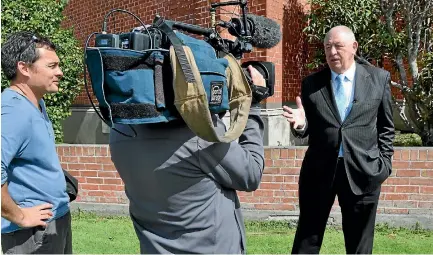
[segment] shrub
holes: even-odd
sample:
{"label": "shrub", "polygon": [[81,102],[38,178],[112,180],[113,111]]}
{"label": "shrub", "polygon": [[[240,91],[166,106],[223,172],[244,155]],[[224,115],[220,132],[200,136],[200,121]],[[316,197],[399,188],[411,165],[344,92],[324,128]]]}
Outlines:
{"label": "shrub", "polygon": [[[62,13],[67,1],[39,0],[6,0],[2,1],[1,14],[2,29],[1,33],[3,41],[7,38],[9,34],[19,31],[33,31],[41,35],[49,38],[57,47],[57,53],[60,59],[64,77],[59,86],[59,93],[46,95],[44,99],[47,106],[47,110],[54,127],[56,142],[61,142],[63,138],[63,134],[61,125],[61,121],[70,115],[70,107],[76,97],[79,93],[82,82],[82,48],[79,42],[74,36],[71,28],[67,29],[61,27],[61,23],[64,17]],[[1,90],[9,86],[9,83],[2,72]]]}

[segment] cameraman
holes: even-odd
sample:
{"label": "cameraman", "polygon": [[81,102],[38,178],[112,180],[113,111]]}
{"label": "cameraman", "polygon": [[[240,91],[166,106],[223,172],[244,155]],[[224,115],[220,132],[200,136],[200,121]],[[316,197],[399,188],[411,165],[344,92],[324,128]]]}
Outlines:
{"label": "cameraman", "polygon": [[[139,125],[135,126],[137,138],[126,137],[115,132],[110,133],[110,143],[111,157],[125,185],[126,194],[130,201],[130,215],[140,242],[140,253],[246,253],[245,229],[239,201],[235,190],[252,191],[258,189],[264,166],[263,131],[264,125],[260,115],[260,103],[252,103],[246,126],[238,142],[224,143],[210,143],[196,136],[183,121],[149,125]],[[265,86],[265,80],[257,70],[250,66],[248,68],[254,85]],[[213,115],[214,127],[219,135],[224,134],[226,128],[223,122],[217,115]],[[118,130],[129,132],[128,126],[117,125]]]}

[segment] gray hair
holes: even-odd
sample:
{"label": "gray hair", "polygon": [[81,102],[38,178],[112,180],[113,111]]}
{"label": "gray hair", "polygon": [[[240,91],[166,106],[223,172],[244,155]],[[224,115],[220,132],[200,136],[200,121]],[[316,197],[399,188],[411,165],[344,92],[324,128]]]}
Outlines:
{"label": "gray hair", "polygon": [[353,32],[349,27],[342,25],[338,26],[336,26],[330,29],[327,33],[325,37],[324,42],[328,41],[329,39],[329,35],[333,32],[343,33],[346,37],[347,39],[352,41],[356,41],[356,40],[355,36]]}

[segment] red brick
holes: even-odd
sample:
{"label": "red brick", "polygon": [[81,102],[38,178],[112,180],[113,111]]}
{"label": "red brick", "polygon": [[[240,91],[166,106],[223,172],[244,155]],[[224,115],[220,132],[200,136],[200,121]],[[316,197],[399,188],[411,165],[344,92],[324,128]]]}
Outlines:
{"label": "red brick", "polygon": [[428,160],[433,161],[433,149],[429,149],[427,152],[427,156]]}
{"label": "red brick", "polygon": [[105,191],[103,194],[104,197],[118,197],[118,194],[115,192],[109,191]]}
{"label": "red brick", "polygon": [[273,204],[280,204],[281,202],[281,198],[275,197],[259,197],[260,204],[261,203],[268,204],[272,203]]}
{"label": "red brick", "polygon": [[259,188],[265,190],[280,190],[282,186],[282,184],[272,183],[261,183]]}
{"label": "red brick", "polygon": [[99,185],[99,189],[105,191],[117,191],[116,188],[118,186],[114,185]]}
{"label": "red brick", "polygon": [[280,152],[280,158],[283,159],[287,159],[289,155],[288,151],[289,153],[289,150],[287,149],[281,149]]}
{"label": "red brick", "polygon": [[83,154],[83,156],[89,156],[94,157],[95,155],[95,148],[90,146],[86,147],[88,146],[82,148]]}
{"label": "red brick", "polygon": [[68,166],[68,170],[83,170],[85,169],[85,165],[83,164],[70,164],[69,162]]}
{"label": "red brick", "polygon": [[305,149],[296,149],[296,159],[300,159],[302,160],[304,158],[305,154]]}
{"label": "red brick", "polygon": [[410,160],[410,154],[408,150],[403,150],[401,153],[401,160],[406,161]]}
{"label": "red brick", "polygon": [[289,149],[288,154],[288,158],[291,159],[295,159],[296,157],[296,150],[294,149]]}
{"label": "red brick", "polygon": [[420,177],[421,175],[421,171],[419,170],[397,170],[396,172],[396,176],[399,177]]}
{"label": "red brick", "polygon": [[271,150],[269,149],[265,149],[264,151],[264,155],[265,159],[270,159],[271,157]]}
{"label": "red brick", "polygon": [[381,188],[381,192],[386,193],[391,193],[395,191],[395,186],[393,186],[383,185]]}
{"label": "red brick", "polygon": [[291,184],[285,183],[282,185],[282,189],[285,190],[294,190],[292,191],[298,190],[298,184]]}
{"label": "red brick", "polygon": [[117,170],[114,165],[115,164],[104,164],[103,166],[103,170],[106,171],[117,171]]}
{"label": "red brick", "polygon": [[297,167],[301,167],[302,165],[303,160],[295,160],[295,166]]}
{"label": "red brick", "polygon": [[100,184],[104,183],[103,179],[101,178],[94,178],[86,177],[86,183],[96,184]]}
{"label": "red brick", "polygon": [[285,182],[284,181],[284,176],[273,176],[273,178],[272,182],[279,183]]}
{"label": "red brick", "polygon": [[419,193],[420,189],[420,187],[418,186],[396,186],[396,188],[395,192],[398,193]]}
{"label": "red brick", "polygon": [[96,171],[81,171],[81,176],[88,177],[96,177],[98,176],[98,172]]}
{"label": "red brick", "polygon": [[410,185],[418,185],[433,186],[433,179],[429,178],[410,178]]}
{"label": "red brick", "polygon": [[79,189],[79,193],[82,193],[82,190],[99,190],[99,185],[94,184],[90,184],[82,183],[84,184],[80,184],[79,187],[80,191]]}
{"label": "red brick", "polygon": [[260,203],[260,198],[256,197],[240,197],[242,203]]}
{"label": "red brick", "polygon": [[271,149],[271,159],[276,160],[280,159],[280,149]]}
{"label": "red brick", "polygon": [[297,198],[296,192],[295,191],[283,190],[282,191],[278,190],[279,191],[275,190],[272,192],[274,192],[274,196],[277,197],[288,197]]}
{"label": "red brick", "polygon": [[433,170],[422,170],[421,172],[421,176],[424,177],[429,177],[433,178]]}
{"label": "red brick", "polygon": [[80,146],[75,146],[70,148],[71,152],[71,155],[74,156],[81,156],[83,155],[82,151],[82,147]]}
{"label": "red brick", "polygon": [[80,171],[68,170],[69,174],[70,174],[75,177],[81,176]]}
{"label": "red brick", "polygon": [[392,164],[392,168],[395,169],[409,169],[410,165],[410,162],[406,161],[396,161],[398,162],[393,162]]}
{"label": "red brick", "polygon": [[101,164],[112,164],[112,161],[110,157],[94,157],[96,163]]}
{"label": "red brick", "polygon": [[121,179],[112,179],[104,178],[103,181],[104,184],[108,184],[121,185],[122,183]]}
{"label": "red brick", "polygon": [[105,194],[104,193],[103,191],[89,191],[87,197],[101,197]]}
{"label": "red brick", "polygon": [[100,156],[105,157],[107,156],[107,152],[108,148],[106,147],[99,147],[95,148],[95,156],[100,157]]}
{"label": "red brick", "polygon": [[282,203],[289,204],[297,204],[299,203],[299,199],[298,198],[290,197],[284,197],[286,198],[282,198],[281,201]]}
{"label": "red brick", "polygon": [[394,161],[398,161],[401,160],[401,150],[395,150],[394,154],[392,158]]}
{"label": "red brick", "polygon": [[122,185],[116,185],[114,188],[115,191],[125,191],[124,186]]}
{"label": "red brick", "polygon": [[420,150],[419,153],[419,160],[424,161],[428,160],[427,159],[427,150]]}
{"label": "red brick", "polygon": [[410,183],[411,178],[395,177],[389,177],[384,183],[384,185],[408,185],[413,183]]}
{"label": "red brick", "polygon": [[63,147],[58,146],[57,148],[56,146],[56,153],[60,156],[64,155],[63,154]]}
{"label": "red brick", "polygon": [[70,163],[77,163],[79,162],[79,158],[77,157],[64,156],[63,157],[62,156],[60,160],[61,162]]}
{"label": "red brick", "polygon": [[280,174],[280,168],[269,167],[265,167],[264,172],[264,173],[269,174]]}
{"label": "red brick", "polygon": [[273,160],[267,159],[265,159],[265,167],[272,167],[274,163]]}
{"label": "red brick", "polygon": [[[59,152],[59,156],[71,156],[70,147],[68,146],[62,146],[62,150],[60,151]],[[61,151],[61,155],[60,153]]]}
{"label": "red brick", "polygon": [[409,195],[407,194],[385,194],[383,201],[384,200],[408,200]]}
{"label": "red brick", "polygon": [[411,150],[410,153],[410,160],[413,161],[417,161],[418,159],[418,152],[420,151],[416,150]]}
{"label": "red brick", "polygon": [[253,193],[255,192],[249,192],[237,191],[237,195],[240,196],[253,196]]}
{"label": "red brick", "polygon": [[273,160],[273,166],[276,167],[283,167],[287,166],[285,164],[285,160]]}
{"label": "red brick", "polygon": [[83,157],[79,157],[79,163],[96,163],[95,157],[89,157],[81,156]]}
{"label": "red brick", "polygon": [[273,175],[268,174],[264,174],[261,179],[261,182],[272,182],[273,178]]}
{"label": "red brick", "polygon": [[[419,193],[424,194],[433,194],[433,186],[429,186],[431,187],[419,187],[421,188],[421,192]],[[431,181],[433,181],[432,179]]]}
{"label": "red brick", "polygon": [[299,168],[291,167],[284,167],[286,168],[281,168],[281,174],[286,175],[299,175],[300,170]]}
{"label": "red brick", "polygon": [[102,165],[98,164],[92,164],[88,163],[90,164],[85,164],[85,169],[88,170],[102,170]]}
{"label": "red brick", "polygon": [[284,183],[292,183],[297,184],[297,182],[295,176],[284,176]]}
{"label": "red brick", "polygon": [[296,163],[295,164],[295,160],[289,159],[290,160],[285,160],[285,162],[284,166],[287,167],[294,167]]}
{"label": "red brick", "polygon": [[425,162],[411,162],[410,164],[410,168],[413,169],[433,169],[433,162],[429,162],[423,161]]}
{"label": "red brick", "polygon": [[256,197],[273,197],[273,192],[275,191],[269,190],[257,190],[253,192],[253,196]]}

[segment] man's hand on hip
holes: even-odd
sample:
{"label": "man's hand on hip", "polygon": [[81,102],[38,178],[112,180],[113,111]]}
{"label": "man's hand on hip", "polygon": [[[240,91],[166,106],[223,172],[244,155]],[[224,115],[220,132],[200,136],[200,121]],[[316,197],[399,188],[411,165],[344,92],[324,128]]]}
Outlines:
{"label": "man's hand on hip", "polygon": [[20,208],[20,209],[22,213],[22,219],[18,222],[16,223],[21,227],[26,228],[30,227],[41,226],[46,227],[47,223],[44,220],[50,219],[53,215],[53,214],[51,210],[52,206],[52,205],[48,203],[36,206],[27,208]]}

